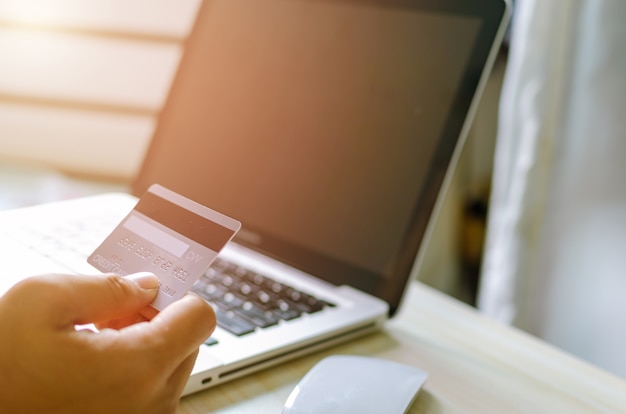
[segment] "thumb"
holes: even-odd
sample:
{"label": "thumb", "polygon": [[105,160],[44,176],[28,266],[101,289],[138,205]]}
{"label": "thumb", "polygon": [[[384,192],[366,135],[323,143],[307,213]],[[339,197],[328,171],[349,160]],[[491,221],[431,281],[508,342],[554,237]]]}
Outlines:
{"label": "thumb", "polygon": [[51,275],[55,289],[51,289],[55,294],[58,306],[51,310],[57,323],[61,323],[72,326],[92,323],[121,318],[136,313],[154,300],[158,291],[159,283],[155,275],[147,272],[143,272],[124,277],[113,274],[107,274],[95,276],[75,275]]}

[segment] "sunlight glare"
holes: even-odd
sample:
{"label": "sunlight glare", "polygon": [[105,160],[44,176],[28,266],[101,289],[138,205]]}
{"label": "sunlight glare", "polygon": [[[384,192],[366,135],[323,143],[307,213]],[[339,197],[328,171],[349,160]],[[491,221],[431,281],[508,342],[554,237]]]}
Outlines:
{"label": "sunlight glare", "polygon": [[32,25],[39,25],[44,24],[57,23],[64,18],[67,13],[67,9],[71,2],[63,1],[29,0],[2,0],[0,3],[0,16],[4,19],[17,23]]}

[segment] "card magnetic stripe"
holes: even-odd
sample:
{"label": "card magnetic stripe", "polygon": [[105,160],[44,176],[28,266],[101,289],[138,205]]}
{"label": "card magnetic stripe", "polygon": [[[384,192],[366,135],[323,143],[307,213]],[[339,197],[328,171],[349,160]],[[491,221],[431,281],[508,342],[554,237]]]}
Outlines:
{"label": "card magnetic stripe", "polygon": [[213,221],[184,208],[150,192],[148,192],[141,197],[134,209],[139,212],[178,233],[218,253],[234,234],[233,230],[224,227]]}

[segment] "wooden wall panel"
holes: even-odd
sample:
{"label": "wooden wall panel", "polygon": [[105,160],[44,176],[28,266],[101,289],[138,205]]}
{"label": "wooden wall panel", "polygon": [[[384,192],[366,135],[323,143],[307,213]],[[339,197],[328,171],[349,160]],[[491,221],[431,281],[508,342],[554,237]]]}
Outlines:
{"label": "wooden wall panel", "polygon": [[23,161],[74,173],[127,180],[135,174],[154,130],[156,115],[167,97],[183,48],[183,43],[193,24],[201,0],[0,0],[0,160]]}
{"label": "wooden wall panel", "polygon": [[146,116],[50,107],[0,103],[0,153],[8,160],[23,160],[29,163],[34,163],[73,173],[125,180],[133,176],[140,164],[145,150],[154,130],[155,122],[153,117]]}
{"label": "wooden wall panel", "polygon": [[103,104],[108,106],[133,107],[156,111],[163,103],[180,57],[181,44],[157,43],[116,38],[110,38],[11,28],[0,28],[0,54],[2,61],[0,68],[0,95],[22,98],[41,99],[63,103]]}
{"label": "wooden wall panel", "polygon": [[163,36],[182,39],[186,37],[194,19],[201,0],[45,0],[0,0],[0,22],[38,27],[56,27],[64,29],[81,29],[89,31],[101,31],[115,33],[132,33],[149,35],[159,37]]}

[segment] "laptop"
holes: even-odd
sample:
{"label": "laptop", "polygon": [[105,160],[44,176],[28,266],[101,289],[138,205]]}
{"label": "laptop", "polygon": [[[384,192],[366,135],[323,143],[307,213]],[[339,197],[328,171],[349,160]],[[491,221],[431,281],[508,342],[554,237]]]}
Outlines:
{"label": "laptop", "polygon": [[129,194],[110,193],[0,213],[0,245],[5,253],[0,293],[20,279],[33,274],[56,272],[97,273],[85,260],[135,204],[151,184],[159,184],[242,222],[242,228],[192,290],[213,303],[220,323],[213,336],[202,346],[184,394],[202,390],[281,362],[380,329],[398,310],[406,287],[418,268],[435,214],[505,29],[511,6],[504,0],[216,0],[203,2],[145,158]]}

